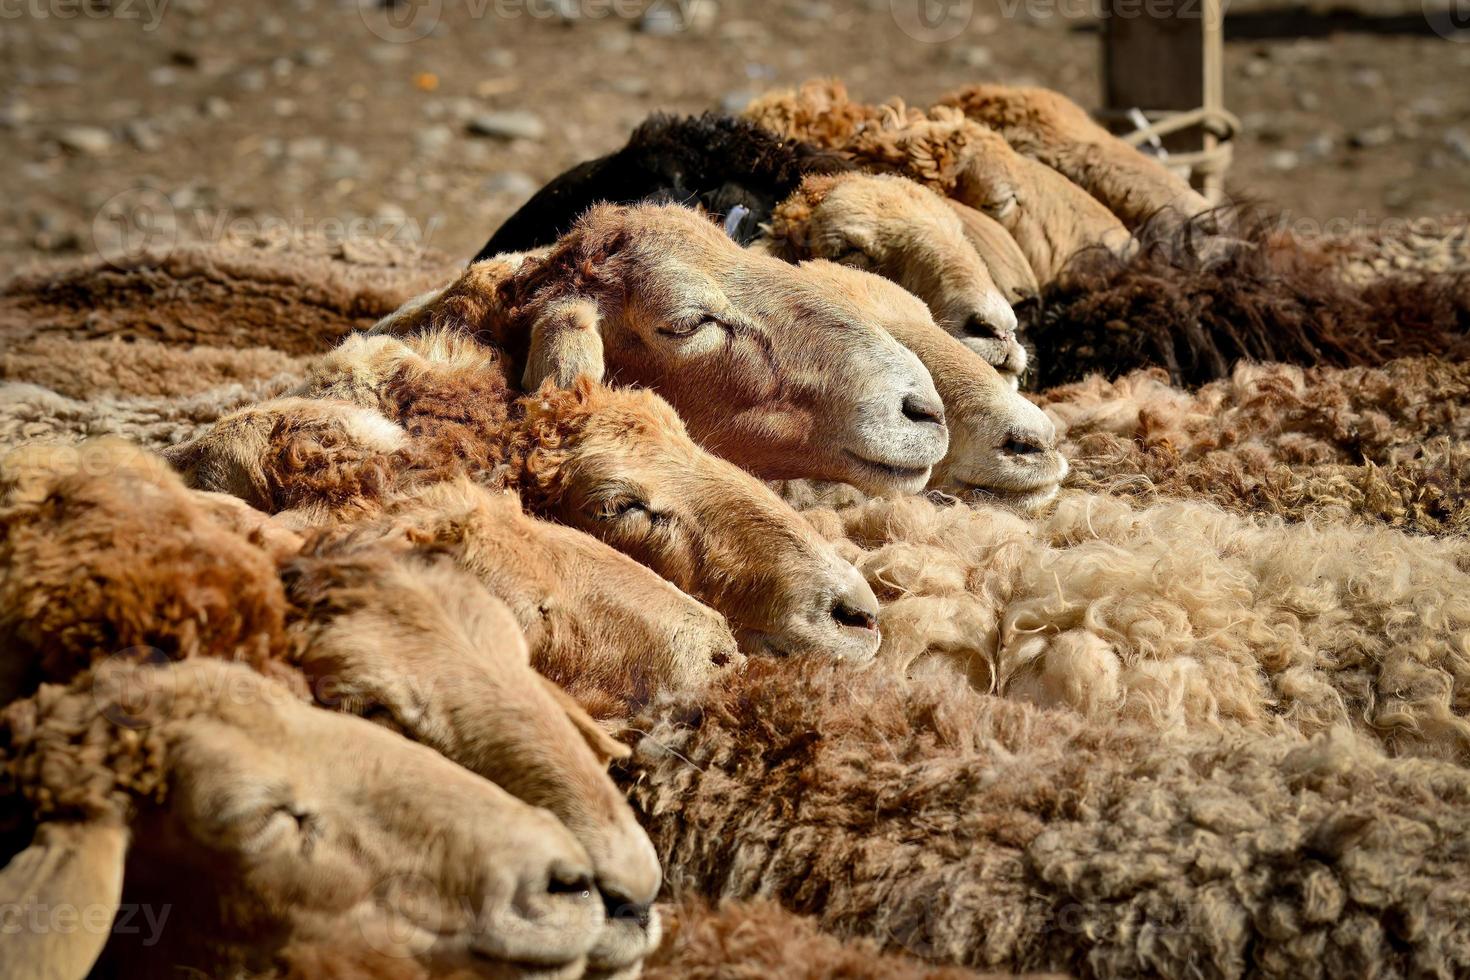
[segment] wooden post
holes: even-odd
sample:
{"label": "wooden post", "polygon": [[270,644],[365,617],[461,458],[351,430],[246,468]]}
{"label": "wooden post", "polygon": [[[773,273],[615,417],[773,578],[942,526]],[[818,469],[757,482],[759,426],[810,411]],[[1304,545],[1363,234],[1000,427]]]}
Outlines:
{"label": "wooden post", "polygon": [[[1140,109],[1151,122],[1173,112],[1223,108],[1223,15],[1220,0],[1103,0],[1103,65],[1104,115],[1116,133],[1135,129],[1125,118],[1129,110]],[[1172,153],[1195,153],[1216,149],[1217,138],[1204,126],[1193,126],[1162,137],[1164,148]],[[1223,174],[1195,171],[1194,185],[1213,199],[1219,196]]]}

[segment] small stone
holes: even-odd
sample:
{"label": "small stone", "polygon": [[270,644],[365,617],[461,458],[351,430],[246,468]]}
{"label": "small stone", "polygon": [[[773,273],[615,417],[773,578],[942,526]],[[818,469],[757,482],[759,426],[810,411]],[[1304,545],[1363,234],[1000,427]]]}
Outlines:
{"label": "small stone", "polygon": [[147,122],[135,120],[124,125],[124,133],[133,145],[144,152],[154,152],[161,148],[162,140]]}
{"label": "small stone", "polygon": [[502,171],[486,178],[481,185],[484,192],[491,195],[499,195],[519,199],[527,198],[537,190],[539,185],[531,176],[519,171]]}
{"label": "small stone", "polygon": [[298,110],[298,106],[295,100],[288,98],[278,98],[272,101],[273,112],[280,117],[287,117],[294,116]]}
{"label": "small stone", "polygon": [[302,137],[288,141],[285,146],[285,154],[289,159],[297,161],[313,161],[322,159],[327,155],[328,145],[326,139],[319,137]]}
{"label": "small stone", "polygon": [[832,5],[824,0],[805,0],[805,2],[798,2],[790,4],[788,9],[792,16],[800,20],[821,21],[830,20],[835,14]]}
{"label": "small stone", "polygon": [[736,90],[723,96],[720,104],[722,112],[732,115],[739,113],[756,98],[757,93],[749,90]]}
{"label": "small stone", "polygon": [[1290,150],[1278,150],[1268,155],[1268,165],[1278,171],[1290,171],[1296,169],[1300,162],[1298,154]]}
{"label": "small stone", "polygon": [[503,70],[513,68],[517,60],[514,52],[503,48],[488,48],[483,51],[481,55],[483,61],[491,67]]}
{"label": "small stone", "polygon": [[718,6],[715,0],[686,0],[682,3],[676,3],[671,0],[655,0],[644,13],[638,24],[638,30],[646,35],[667,37],[683,34],[701,34],[709,32],[715,25],[718,18]]}
{"label": "small stone", "polygon": [[1388,207],[1396,209],[1405,208],[1416,200],[1416,194],[1413,188],[1403,184],[1393,184],[1386,188],[1383,194],[1384,204]]}
{"label": "small stone", "polygon": [[471,118],[467,124],[467,130],[471,135],[502,139],[541,140],[545,135],[545,126],[539,117],[532,113],[521,110],[507,110],[503,111],[481,113]]}
{"label": "small stone", "polygon": [[648,94],[650,90],[650,83],[644,78],[628,76],[609,80],[607,85],[610,90],[618,94],[635,97],[640,97]]}
{"label": "small stone", "polygon": [[379,44],[368,49],[367,54],[370,60],[378,64],[396,64],[401,62],[408,56],[407,45],[385,44]]}
{"label": "small stone", "polygon": [[1242,68],[1242,73],[1246,78],[1258,79],[1267,75],[1270,69],[1270,64],[1263,58],[1255,57],[1246,62]]}
{"label": "small stone", "polygon": [[148,73],[148,77],[151,84],[158,87],[168,87],[174,85],[177,81],[179,72],[171,66],[161,66],[151,69]]}
{"label": "small stone", "polygon": [[1371,68],[1362,68],[1354,71],[1350,76],[1353,84],[1365,88],[1377,89],[1384,87],[1384,77],[1381,71]]}
{"label": "small stone", "polygon": [[980,69],[988,67],[993,63],[994,58],[989,48],[978,45],[963,45],[946,49],[946,58],[950,63],[960,67],[975,69]]}
{"label": "small stone", "polygon": [[1394,138],[1394,127],[1384,124],[1367,128],[1353,133],[1349,138],[1349,143],[1352,147],[1360,149],[1378,147],[1391,142]]}
{"label": "small stone", "polygon": [[31,108],[25,102],[12,102],[0,108],[0,128],[14,128],[30,121],[33,115]]}
{"label": "small stone", "polygon": [[420,129],[415,136],[415,144],[418,152],[424,155],[433,155],[439,153],[453,142],[453,131],[446,125],[436,125]]}
{"label": "small stone", "polygon": [[1299,90],[1294,96],[1297,107],[1303,111],[1315,111],[1319,109],[1321,105],[1321,99],[1315,92],[1308,90]]}
{"label": "small stone", "polygon": [[58,131],[56,135],[57,142],[68,150],[87,155],[102,155],[109,151],[113,142],[111,134],[107,130],[93,126],[69,126]]}
{"label": "small stone", "polygon": [[234,78],[236,85],[242,90],[248,92],[259,92],[264,90],[266,83],[266,76],[264,70],[253,68],[242,72]]}
{"label": "small stone", "polygon": [[77,85],[81,79],[80,72],[75,68],[69,65],[58,64],[51,67],[44,74],[43,79],[47,84],[63,86]]}
{"label": "small stone", "polygon": [[1320,133],[1307,142],[1303,147],[1301,153],[1302,157],[1309,160],[1317,160],[1324,159],[1332,155],[1336,149],[1337,144],[1335,139],[1330,134]]}
{"label": "small stone", "polygon": [[332,61],[332,50],[325,46],[319,45],[306,48],[298,52],[296,56],[299,63],[308,68],[319,68],[324,67]]}
{"label": "small stone", "polygon": [[1451,128],[1445,132],[1443,139],[1445,144],[1461,161],[1470,162],[1470,131],[1460,128]]}
{"label": "small stone", "polygon": [[335,180],[352,179],[362,176],[362,165],[361,154],[353,147],[342,145],[337,145],[332,148],[324,173],[327,178]]}
{"label": "small stone", "polygon": [[227,118],[232,114],[232,108],[226,100],[217,96],[210,96],[205,99],[201,106],[200,112],[208,118],[219,120]]}

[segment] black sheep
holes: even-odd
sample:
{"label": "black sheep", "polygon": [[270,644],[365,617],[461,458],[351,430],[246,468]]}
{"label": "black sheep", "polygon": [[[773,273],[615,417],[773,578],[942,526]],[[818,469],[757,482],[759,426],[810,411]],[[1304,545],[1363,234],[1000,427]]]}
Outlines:
{"label": "black sheep", "polygon": [[775,205],[791,194],[806,175],[850,172],[855,166],[836,153],[779,137],[742,119],[709,113],[694,117],[677,117],[655,113],[637,127],[624,147],[610,154],[577,165],[554,178],[500,226],[473,260],[550,245],[567,232],[582,213],[598,202],[629,204],[644,201],[701,205],[713,215],[725,216],[738,206],[747,210],[728,229],[738,243],[745,245],[758,236],[760,223],[768,220]]}

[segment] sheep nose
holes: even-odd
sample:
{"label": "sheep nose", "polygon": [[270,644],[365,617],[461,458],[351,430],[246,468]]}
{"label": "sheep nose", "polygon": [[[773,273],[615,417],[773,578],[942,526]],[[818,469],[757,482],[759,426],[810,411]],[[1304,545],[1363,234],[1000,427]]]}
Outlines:
{"label": "sheep nose", "polygon": [[925,423],[941,426],[945,424],[944,407],[938,399],[922,393],[911,393],[902,400],[901,411],[905,418],[916,423]]}
{"label": "sheep nose", "polygon": [[1010,455],[1019,456],[1038,454],[1046,451],[1047,447],[1034,437],[1018,436],[1011,436],[1001,448],[1003,452]]}
{"label": "sheep nose", "polygon": [[970,315],[963,325],[964,334],[969,337],[981,339],[1010,340],[1013,336],[1013,330],[995,323],[980,313]]}
{"label": "sheep nose", "polygon": [[595,886],[591,875],[583,870],[563,865],[555,865],[550,871],[546,890],[548,895],[567,895],[583,899],[590,899]]}
{"label": "sheep nose", "polygon": [[642,930],[647,930],[652,920],[652,904],[645,902],[637,902],[613,889],[605,887],[601,890],[607,921],[611,922],[615,920],[631,922]]}
{"label": "sheep nose", "polygon": [[877,631],[879,607],[876,597],[866,582],[854,570],[845,586],[833,600],[830,609],[831,618],[841,626],[869,631]]}

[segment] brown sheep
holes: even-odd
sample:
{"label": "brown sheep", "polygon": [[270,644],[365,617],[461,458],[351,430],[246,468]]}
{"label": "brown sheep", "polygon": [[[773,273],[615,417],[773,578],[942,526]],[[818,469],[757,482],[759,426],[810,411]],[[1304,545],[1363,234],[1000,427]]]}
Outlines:
{"label": "brown sheep", "polygon": [[[222,421],[216,431],[169,452],[196,488],[233,492],[236,487],[270,486],[269,492],[256,492],[262,506],[319,496],[330,511],[370,512],[398,493],[462,469],[477,470],[490,484],[518,491],[528,510],[592,534],[630,555],[725,616],[748,649],[868,659],[877,646],[876,603],[868,587],[801,518],[752,476],[696,447],[676,414],[652,391],[608,389],[581,377],[568,389],[544,388],[516,402],[498,434],[491,430],[508,408],[489,399],[457,401],[451,396],[468,372],[491,386],[502,382],[494,355],[462,336],[433,333],[404,342],[383,336],[350,340],[303,389],[307,393],[346,394],[390,409],[419,432],[401,453],[383,454],[343,436],[349,422],[368,410],[338,399],[290,399],[259,406]],[[317,423],[314,416],[339,412],[344,423]],[[320,438],[295,438],[299,427],[328,433]],[[235,473],[236,460],[245,460],[246,477]],[[478,375],[466,366],[478,355]]]}
{"label": "brown sheep", "polygon": [[9,791],[5,809],[34,835],[0,872],[0,889],[9,904],[6,942],[0,945],[0,972],[10,980],[81,980],[96,968],[107,976],[150,978],[182,970],[209,976],[234,976],[291,942],[365,945],[397,958],[464,968],[496,960],[507,976],[520,975],[514,963],[580,972],[603,924],[586,851],[557,820],[429,750],[358,718],[322,711],[244,666],[202,658],[163,668],[117,663],[78,676],[71,685],[46,685],[0,712],[0,772]]}
{"label": "brown sheep", "polygon": [[1463,446],[1470,433],[1470,365],[1433,358],[1405,358],[1377,368],[1300,368],[1284,365],[1238,365],[1229,377],[1188,393],[1169,387],[1161,372],[1136,373],[1109,383],[1099,378],[1045,392],[1040,403],[1060,424],[1067,453],[1076,463],[1072,486],[1137,496],[1147,500],[1173,496],[1206,499],[1237,512],[1275,514],[1292,520],[1379,521],[1398,527],[1436,533],[1470,532],[1470,454]]}
{"label": "brown sheep", "polygon": [[1050,711],[938,683],[900,684],[878,673],[804,663],[781,666],[753,662],[737,680],[718,689],[674,699],[634,722],[646,736],[619,771],[665,862],[672,897],[769,898],[838,935],[860,935],[929,961],[1001,970],[1048,970],[1099,977],[1151,975],[1282,976],[1458,975],[1470,969],[1470,922],[1460,911],[1470,898],[1469,770],[1443,762],[1391,758],[1339,729],[1310,740],[1293,737],[1221,739],[1216,733],[1174,733]]}
{"label": "brown sheep", "polygon": [[99,658],[176,660],[203,657],[242,659],[335,709],[387,719],[407,734],[533,804],[549,809],[576,834],[592,860],[598,888],[609,910],[605,934],[591,952],[594,963],[614,969],[634,964],[657,939],[657,920],[649,915],[660,877],[646,840],[604,773],[605,760],[627,750],[607,737],[568,696],[530,669],[526,642],[508,610],[436,551],[373,535],[316,537],[305,552],[275,559],[233,530],[240,522],[230,513],[218,524],[216,500],[190,492],[156,459],[114,444],[110,469],[8,481],[14,499],[0,511],[0,552],[7,560],[0,596],[0,634],[16,665],[30,665],[21,681],[65,681]]}
{"label": "brown sheep", "polygon": [[[1015,239],[1039,281],[1044,284],[1058,278],[1071,256],[1096,245],[1127,253],[1131,241],[1122,223],[1104,206],[1056,171],[1013,150],[1002,136],[949,107],[938,106],[927,113],[898,104],[876,107],[854,105],[840,83],[809,82],[797,90],[774,91],[754,101],[745,111],[746,117],[778,134],[842,151],[865,167],[902,174],[995,218]],[[806,129],[801,125],[816,114],[815,107],[844,106],[837,125],[827,118]]]}
{"label": "brown sheep", "polygon": [[1085,110],[1059,93],[1045,88],[984,84],[967,86],[944,96],[938,105],[954,107],[1000,134],[1013,149],[1050,167],[1090,193],[1133,230],[1155,220],[1187,220],[1212,208],[1209,200],[1191,188],[1188,181],[1095,123]]}
{"label": "brown sheep", "polygon": [[454,274],[454,265],[437,253],[380,242],[307,240],[293,241],[289,249],[224,244],[187,246],[27,268],[0,285],[0,334],[11,344],[42,338],[153,340],[172,347],[271,348],[293,355],[318,353],[353,331],[366,328],[411,297]]}

